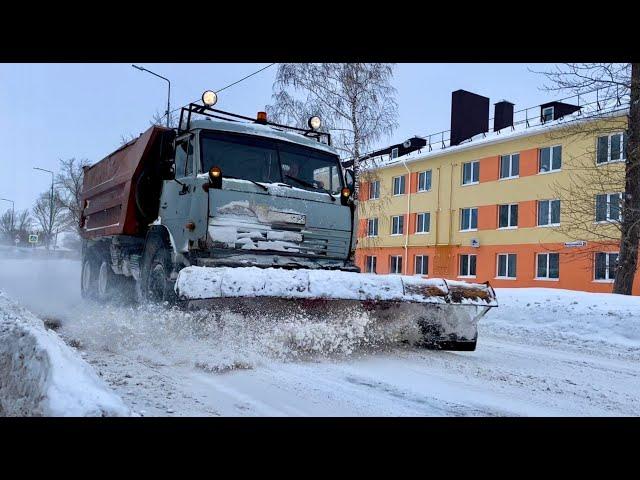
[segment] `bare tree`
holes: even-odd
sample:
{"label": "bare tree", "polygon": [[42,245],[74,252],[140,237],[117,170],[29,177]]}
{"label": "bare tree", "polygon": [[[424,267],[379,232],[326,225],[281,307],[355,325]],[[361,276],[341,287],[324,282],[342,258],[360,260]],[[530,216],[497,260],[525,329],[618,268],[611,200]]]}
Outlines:
{"label": "bare tree", "polygon": [[64,206],[59,194],[55,192],[52,200],[50,192],[43,192],[36,201],[33,210],[35,221],[40,228],[43,234],[45,243],[48,249],[53,238],[54,234],[64,229],[65,226],[68,225],[68,217],[67,210]]}
{"label": "bare tree", "polygon": [[[542,72],[550,82],[545,88],[550,91],[568,91],[578,95],[597,90],[596,111],[623,110],[622,116],[604,113],[592,122],[580,122],[563,132],[579,141],[581,137],[594,139],[592,148],[587,148],[583,156],[573,159],[573,174],[569,185],[557,189],[567,199],[563,204],[567,221],[563,229],[595,236],[602,244],[620,242],[620,250],[613,289],[614,293],[630,295],[638,266],[638,252],[640,242],[640,64],[634,63],[621,64],[607,63],[581,63],[558,65],[553,71]],[[597,215],[596,204],[610,212],[620,210],[620,221],[593,222]],[[625,162],[619,165],[611,164],[612,141],[621,152],[616,159]],[[602,197],[617,192],[622,192],[620,201],[610,196]],[[604,151],[606,161],[600,161]],[[625,135],[616,135],[623,130]]]}
{"label": "bare tree", "polygon": [[324,123],[324,128],[331,133],[334,145],[341,153],[343,157],[354,159],[354,172],[357,177],[359,158],[378,141],[385,137],[389,137],[397,126],[397,103],[395,99],[396,90],[391,84],[394,65],[386,63],[284,63],[279,65],[274,85],[273,104],[266,107],[268,112],[276,121],[304,127],[309,117],[313,115],[319,115]]}
{"label": "bare tree", "polygon": [[13,233],[14,229],[14,225],[13,212],[12,210],[6,210],[0,217],[0,231],[3,235],[4,239],[7,241],[12,241],[11,237]]}
{"label": "bare tree", "polygon": [[62,160],[60,160],[60,170],[56,177],[56,182],[59,199],[63,207],[66,211],[67,226],[79,232],[80,215],[83,208],[81,200],[81,196],[83,179],[83,167],[88,166],[90,162],[86,159],[77,160],[74,158]]}

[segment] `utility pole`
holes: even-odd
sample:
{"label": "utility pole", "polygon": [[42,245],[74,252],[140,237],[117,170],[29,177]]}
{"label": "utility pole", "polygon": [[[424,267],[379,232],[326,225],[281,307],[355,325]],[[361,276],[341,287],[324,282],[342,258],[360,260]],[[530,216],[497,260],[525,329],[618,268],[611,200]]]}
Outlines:
{"label": "utility pole", "polygon": [[164,80],[168,83],[168,94],[167,101],[166,120],[166,124],[169,128],[170,114],[170,96],[171,84],[170,80],[158,74],[143,67],[132,64],[132,68],[133,67],[141,71],[145,71],[155,76]]}
{"label": "utility pole", "polygon": [[11,232],[13,233],[14,228],[15,210],[14,201],[9,199],[1,198],[0,199],[0,200],[12,203],[12,207],[11,224]]}
{"label": "utility pole", "polygon": [[49,170],[37,167],[33,167],[34,169],[50,173],[52,179],[51,183],[50,206],[50,211],[49,238],[47,244],[48,245],[50,244],[51,236],[53,232],[53,227],[54,197],[54,173]]}

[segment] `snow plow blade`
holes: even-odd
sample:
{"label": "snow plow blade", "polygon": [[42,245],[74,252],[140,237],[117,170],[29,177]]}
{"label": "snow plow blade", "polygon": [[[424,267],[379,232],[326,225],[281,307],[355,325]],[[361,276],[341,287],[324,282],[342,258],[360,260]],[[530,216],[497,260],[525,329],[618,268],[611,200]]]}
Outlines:
{"label": "snow plow blade", "polygon": [[477,338],[477,322],[491,308],[497,306],[495,293],[490,285],[395,275],[380,275],[328,270],[259,268],[255,267],[206,267],[190,266],[180,271],[175,286],[178,302],[186,308],[223,308],[249,315],[267,311],[283,314],[300,313],[318,318],[356,308],[361,309],[378,322],[409,320],[417,325],[421,333],[418,343],[428,347],[450,350],[474,350]]}

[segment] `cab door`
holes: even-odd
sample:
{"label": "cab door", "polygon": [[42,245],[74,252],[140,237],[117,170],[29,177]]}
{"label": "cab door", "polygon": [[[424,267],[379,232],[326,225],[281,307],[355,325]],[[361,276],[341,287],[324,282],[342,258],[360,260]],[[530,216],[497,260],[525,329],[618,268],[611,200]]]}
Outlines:
{"label": "cab door", "polygon": [[176,250],[180,252],[187,252],[191,231],[186,225],[191,221],[190,216],[192,197],[195,187],[194,152],[194,134],[188,134],[176,139],[175,160],[175,180],[164,182],[160,203],[160,216],[162,224],[168,228],[173,238]]}

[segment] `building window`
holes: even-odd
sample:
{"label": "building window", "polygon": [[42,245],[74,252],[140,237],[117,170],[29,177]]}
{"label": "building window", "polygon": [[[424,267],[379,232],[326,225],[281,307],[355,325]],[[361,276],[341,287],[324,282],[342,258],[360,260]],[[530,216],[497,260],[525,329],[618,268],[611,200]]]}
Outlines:
{"label": "building window", "polygon": [[627,135],[625,131],[624,133],[618,133],[606,136],[598,137],[597,144],[597,164],[600,164],[624,160],[626,156]]}
{"label": "building window", "polygon": [[472,161],[474,162],[463,163],[463,175],[462,184],[465,185],[474,184],[479,182],[479,171],[480,165],[479,161]]}
{"label": "building window", "polygon": [[509,204],[505,205],[499,205],[499,228],[516,228],[518,225],[518,204]]}
{"label": "building window", "polygon": [[477,230],[478,212],[478,208],[465,208],[461,210],[461,223],[460,230],[463,231]]}
{"label": "building window", "polygon": [[595,263],[594,276],[595,280],[614,280],[616,271],[619,253],[614,253],[599,252],[595,254]]}
{"label": "building window", "polygon": [[401,274],[402,272],[402,256],[390,256],[390,273],[395,274]]}
{"label": "building window", "polygon": [[427,191],[431,190],[432,176],[432,170],[421,172],[418,175],[418,184],[417,188],[418,192]]}
{"label": "building window", "polygon": [[430,229],[430,213],[418,213],[416,219],[416,233],[429,233]]}
{"label": "building window", "polygon": [[371,218],[373,219],[368,219],[367,234],[368,237],[377,237],[378,235],[378,219],[376,218]]}
{"label": "building window", "polygon": [[552,105],[551,107],[547,107],[542,110],[542,122],[545,123],[548,121],[552,121],[554,118],[554,108]]}
{"label": "building window", "polygon": [[514,178],[519,176],[519,162],[520,156],[518,152],[514,154],[500,156],[500,179]]}
{"label": "building window", "polygon": [[405,192],[405,176],[400,176],[396,177],[393,177],[393,195],[403,195]]}
{"label": "building window", "polygon": [[497,278],[516,278],[516,263],[517,261],[516,254],[499,254],[497,257]]}
{"label": "building window", "polygon": [[596,222],[620,222],[622,217],[621,213],[622,193],[615,193],[611,194],[602,194],[596,195]]}
{"label": "building window", "polygon": [[415,274],[424,275],[428,275],[428,263],[429,257],[425,255],[416,255],[415,258]]}
{"label": "building window", "polygon": [[553,146],[539,149],[539,172],[541,173],[557,171],[561,170],[562,158],[562,146]]}
{"label": "building window", "polygon": [[403,214],[398,216],[392,216],[392,229],[391,234],[394,235],[402,235],[404,232],[404,218]]}
{"label": "building window", "polygon": [[543,200],[538,202],[538,226],[552,226],[560,224],[560,200]]}
{"label": "building window", "polygon": [[476,277],[476,255],[460,255],[460,265],[459,276],[464,277]]}
{"label": "building window", "polygon": [[369,185],[369,199],[378,199],[380,196],[380,182],[381,181],[377,180],[372,182]]}
{"label": "building window", "polygon": [[392,149],[391,154],[391,159],[394,159],[398,157],[399,149],[396,147]]}
{"label": "building window", "polygon": [[537,273],[536,278],[541,279],[559,279],[559,253],[538,253],[537,256]]}
{"label": "building window", "polygon": [[366,256],[365,259],[365,272],[368,273],[376,273],[377,261],[377,257],[375,256]]}

